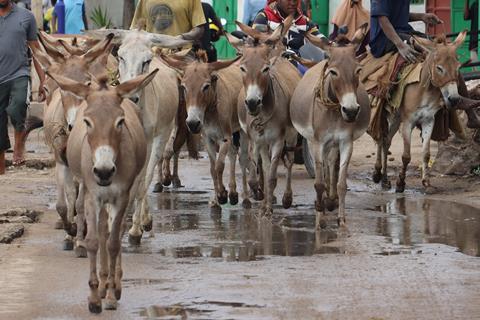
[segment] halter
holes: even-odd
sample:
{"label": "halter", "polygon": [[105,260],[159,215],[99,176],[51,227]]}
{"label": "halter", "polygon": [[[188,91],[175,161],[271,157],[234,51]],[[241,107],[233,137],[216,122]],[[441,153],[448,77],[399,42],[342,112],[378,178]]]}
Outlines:
{"label": "halter", "polygon": [[314,98],[314,100],[318,98],[321,104],[326,107],[330,109],[338,108],[341,104],[332,100],[329,95],[329,90],[330,86],[329,85],[326,91],[325,89],[325,85],[327,81],[328,74],[325,73],[328,67],[328,60],[324,61],[326,62],[321,62],[322,66],[321,72],[321,77],[319,77],[316,88]]}

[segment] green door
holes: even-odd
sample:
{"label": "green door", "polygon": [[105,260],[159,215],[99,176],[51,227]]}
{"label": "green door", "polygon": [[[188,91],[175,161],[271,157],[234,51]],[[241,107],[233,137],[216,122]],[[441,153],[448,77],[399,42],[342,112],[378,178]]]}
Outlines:
{"label": "green door", "polygon": [[318,24],[320,32],[325,35],[328,35],[329,19],[329,0],[311,0],[312,16],[312,20],[316,23]]}
{"label": "green door", "polygon": [[[451,0],[451,16],[452,32],[456,33],[465,30],[465,29],[470,30],[471,25],[471,21],[464,21],[464,1]],[[462,46],[458,51],[459,57],[461,62],[467,61],[470,57],[468,47],[469,49],[469,36]]]}
{"label": "green door", "polygon": [[[237,18],[237,0],[213,0],[213,7],[218,17],[224,19],[228,22],[224,27],[227,32],[231,32],[236,30],[236,26],[235,21]],[[215,43],[219,60],[220,59],[225,59],[234,57],[236,55],[236,51],[228,42],[225,37],[221,37],[221,39]]]}

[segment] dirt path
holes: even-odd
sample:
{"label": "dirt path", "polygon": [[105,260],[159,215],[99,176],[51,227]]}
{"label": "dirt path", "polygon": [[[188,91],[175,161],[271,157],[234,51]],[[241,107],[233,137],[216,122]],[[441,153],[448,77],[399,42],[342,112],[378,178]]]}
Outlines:
{"label": "dirt path", "polygon": [[[313,184],[301,166],[295,166],[293,187],[295,208],[289,210],[277,209],[273,220],[258,219],[253,212],[226,205],[221,214],[209,212],[208,201],[212,190],[206,159],[198,161],[182,160],[180,164],[181,178],[186,187],[150,197],[155,220],[153,234],[145,235],[141,248],[132,247],[124,240],[124,291],[117,311],[103,311],[102,319],[167,318],[194,319],[480,319],[480,261],[476,256],[480,256],[480,179],[476,177],[434,177],[435,194],[423,195],[419,177],[419,142],[415,141],[412,166],[407,179],[407,193],[403,195],[383,191],[371,181],[373,143],[365,136],[356,146],[350,172],[347,212],[348,231],[339,231],[332,222],[326,230],[314,231]],[[88,291],[88,260],[74,258],[73,253],[61,250],[62,232],[52,227],[57,218],[54,208],[55,194],[53,169],[24,169],[9,170],[7,175],[0,178],[0,213],[13,208],[26,208],[43,212],[38,223],[25,225],[25,234],[11,244],[0,245],[0,319],[79,319],[98,318],[89,315],[86,302]],[[33,137],[28,147],[36,151],[29,157],[39,159],[49,159],[39,137]],[[396,138],[392,152],[392,166],[398,168],[400,164],[400,143]],[[277,196],[281,195],[284,183],[282,170]]]}

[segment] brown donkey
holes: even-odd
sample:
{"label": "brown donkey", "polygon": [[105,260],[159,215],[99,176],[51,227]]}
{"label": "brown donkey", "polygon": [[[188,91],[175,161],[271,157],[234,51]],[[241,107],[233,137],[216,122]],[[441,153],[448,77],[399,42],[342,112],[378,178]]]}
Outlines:
{"label": "brown donkey", "polygon": [[422,47],[427,53],[425,61],[421,63],[420,81],[410,84],[406,87],[400,107],[387,115],[388,131],[381,141],[377,141],[377,160],[375,166],[374,181],[382,181],[383,187],[389,187],[387,171],[387,155],[393,137],[402,123],[401,133],[404,144],[402,159],[403,165],[397,181],[396,192],[403,192],[405,188],[406,171],[411,159],[411,132],[417,126],[421,128],[422,146],[422,183],[425,188],[430,187],[429,173],[430,143],[435,121],[435,114],[444,107],[451,108],[466,108],[470,126],[473,121],[471,111],[467,109],[476,104],[466,105],[461,104],[463,98],[459,94],[459,71],[460,64],[457,57],[456,51],[466,39],[466,31],[460,33],[453,43],[449,44],[445,40],[436,42],[425,39],[415,38],[416,44]]}
{"label": "brown donkey", "polygon": [[[71,93],[61,90],[52,79],[48,79],[47,83],[50,93],[44,109],[43,120],[45,142],[53,151],[56,162],[57,199],[56,208],[61,220],[57,225],[64,228],[67,233],[64,243],[64,250],[72,250],[74,246],[73,237],[78,234],[77,240],[76,253],[78,257],[86,257],[86,251],[82,244],[84,225],[83,217],[77,216],[77,223],[74,222],[75,204],[79,186],[74,180],[67,163],[66,156],[66,146],[68,137],[76,117],[77,112],[83,100]],[[48,56],[43,51],[35,50],[34,56],[48,73],[58,73],[82,83],[90,82],[91,74],[98,74],[106,71],[105,67],[98,68],[98,65],[105,65],[110,53],[112,36],[108,36],[106,39],[83,54],[79,55],[71,54],[51,46],[47,43],[43,43]]]}
{"label": "brown donkey", "polygon": [[291,101],[290,114],[293,124],[300,134],[307,139],[311,150],[312,157],[315,161],[315,181],[316,199],[315,206],[317,213],[316,228],[320,227],[324,223],[323,216],[326,207],[330,210],[334,210],[338,197],[338,219],[339,225],[345,225],[345,198],[347,190],[347,174],[349,162],[353,151],[353,142],[363,135],[366,131],[369,123],[370,113],[370,105],[368,96],[366,91],[359,81],[360,66],[357,62],[355,55],[358,46],[362,41],[366,33],[366,27],[362,27],[357,31],[351,44],[342,46],[329,45],[327,41],[307,35],[308,39],[315,45],[328,52],[329,59],[321,62],[307,71],[297,87]]}
{"label": "brown donkey", "polygon": [[[269,216],[273,213],[274,192],[277,182],[277,168],[285,150],[290,150],[285,159],[287,170],[287,185],[282,201],[284,207],[289,208],[292,203],[291,177],[293,162],[293,152],[297,139],[297,133],[291,122],[289,113],[290,101],[296,86],[300,79],[300,75],[294,66],[287,60],[280,56],[281,41],[291,25],[293,17],[286,18],[285,24],[280,26],[270,35],[259,32],[237,21],[237,25],[252,39],[246,44],[230,37],[232,43],[241,51],[243,56],[239,63],[243,76],[243,82],[244,86],[238,98],[238,108],[239,120],[243,131],[247,133],[250,145],[250,161],[256,162],[261,157],[262,165],[265,176],[266,194],[259,213]],[[250,173],[250,188],[257,190],[255,172],[254,168]]]}
{"label": "brown donkey", "polygon": [[[87,224],[86,246],[90,263],[90,275],[89,284],[91,292],[88,301],[89,310],[93,313],[100,313],[102,309],[101,298],[106,298],[105,309],[116,309],[118,300],[121,296],[121,239],[124,228],[124,218],[132,187],[143,167],[147,156],[146,139],[136,105],[128,99],[144,88],[156,75],[158,69],[149,74],[140,76],[112,88],[107,85],[107,77],[102,78],[99,82],[88,85],[56,75],[51,75],[62,89],[85,99],[85,103],[80,109],[67,145],[67,157],[70,168],[76,178],[80,180],[84,188],[84,207]],[[97,275],[97,252],[100,248],[100,282]]]}
{"label": "brown donkey", "polygon": [[[220,208],[220,204],[225,204],[229,198],[232,205],[238,204],[238,194],[236,190],[235,167],[238,150],[233,144],[232,139],[233,133],[240,131],[240,125],[238,120],[237,107],[238,92],[242,89],[242,76],[238,66],[232,66],[240,57],[232,60],[207,63],[206,58],[200,55],[196,61],[189,63],[167,57],[162,57],[171,67],[183,70],[184,74],[181,81],[181,88],[185,97],[187,114],[186,125],[191,133],[196,134],[201,132],[207,147],[210,161],[210,169],[215,191],[215,195],[210,203],[211,207]],[[223,182],[223,174],[227,153],[230,161],[230,177],[228,194]],[[217,159],[217,148],[219,150]]]}

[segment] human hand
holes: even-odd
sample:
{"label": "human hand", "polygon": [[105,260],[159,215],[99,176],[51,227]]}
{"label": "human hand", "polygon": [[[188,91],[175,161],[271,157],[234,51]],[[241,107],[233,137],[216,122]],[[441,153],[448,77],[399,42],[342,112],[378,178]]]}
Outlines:
{"label": "human hand", "polygon": [[418,56],[421,54],[408,45],[402,42],[402,43],[403,44],[398,47],[397,48],[399,52],[400,55],[406,60],[411,63],[415,63],[418,62]]}
{"label": "human hand", "polygon": [[432,13],[425,13],[422,18],[422,22],[423,21],[428,25],[432,25],[443,24],[443,21],[436,15]]}

